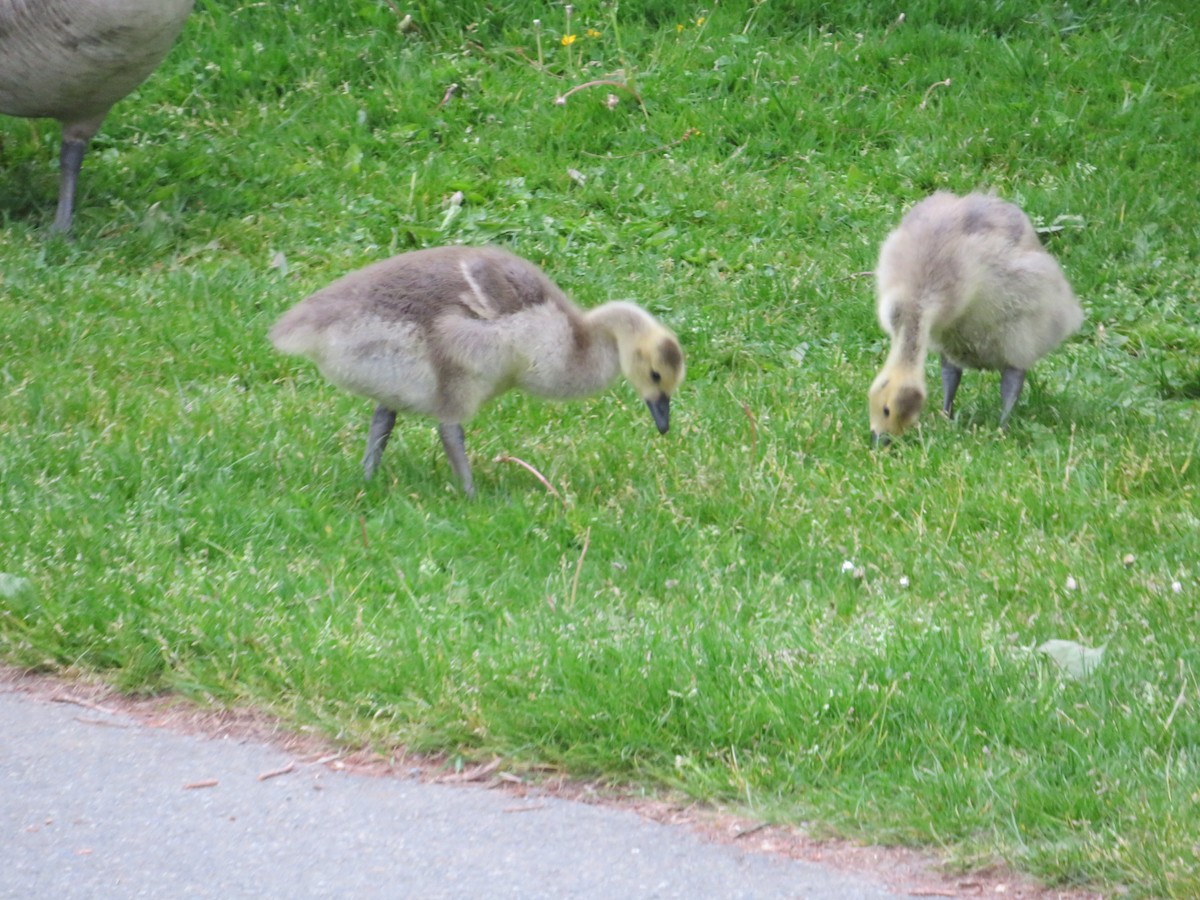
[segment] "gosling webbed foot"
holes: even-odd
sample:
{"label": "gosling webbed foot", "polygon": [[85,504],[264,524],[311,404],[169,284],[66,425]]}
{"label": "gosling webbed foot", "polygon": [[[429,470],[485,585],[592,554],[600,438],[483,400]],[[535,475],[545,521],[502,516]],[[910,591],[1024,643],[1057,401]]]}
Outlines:
{"label": "gosling webbed foot", "polygon": [[943,413],[948,417],[952,417],[953,404],[963,373],[962,368],[956,366],[943,355],[941,359],[941,373],[943,388]]}
{"label": "gosling webbed foot", "polygon": [[374,413],[371,421],[363,463],[364,476],[368,481],[372,477],[380,462],[382,454],[392,433],[396,419],[396,413],[383,405],[379,405]]}
{"label": "gosling webbed foot", "polygon": [[445,450],[453,470],[460,480],[464,491],[468,498],[475,498],[475,491],[471,469],[465,452],[465,433],[460,423],[440,423],[438,429]]}
{"label": "gosling webbed foot", "polygon": [[1010,367],[1004,369],[1001,376],[1001,389],[1002,409],[1000,423],[1002,428],[1006,427],[1006,423],[1013,408],[1022,391],[1025,379],[1025,370]]}

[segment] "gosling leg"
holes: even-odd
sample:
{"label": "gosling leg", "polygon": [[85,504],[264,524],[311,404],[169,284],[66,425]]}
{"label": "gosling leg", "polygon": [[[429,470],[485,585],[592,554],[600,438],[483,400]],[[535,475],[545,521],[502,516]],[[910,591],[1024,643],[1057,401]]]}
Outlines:
{"label": "gosling leg", "polygon": [[941,374],[943,386],[943,413],[948,417],[952,417],[953,402],[961,380],[963,370],[952,363],[943,355],[941,359]]}
{"label": "gosling leg", "polygon": [[383,451],[387,444],[393,429],[396,419],[396,413],[383,405],[379,405],[374,412],[370,426],[365,454],[363,460],[364,477],[369,480],[379,465]]}
{"label": "gosling leg", "polygon": [[72,230],[73,212],[77,184],[83,160],[88,144],[87,140],[63,137],[60,154],[60,174],[59,197],[56,215],[52,230],[64,234]]}
{"label": "gosling leg", "polygon": [[470,498],[474,498],[475,494],[472,474],[465,450],[465,435],[460,423],[439,423],[439,434],[453,470],[461,481],[465,494]]}
{"label": "gosling leg", "polygon": [[1023,388],[1025,377],[1025,371],[1020,369],[1010,367],[1003,370],[1001,380],[1002,411],[1000,421],[1001,428],[1005,427],[1008,418]]}

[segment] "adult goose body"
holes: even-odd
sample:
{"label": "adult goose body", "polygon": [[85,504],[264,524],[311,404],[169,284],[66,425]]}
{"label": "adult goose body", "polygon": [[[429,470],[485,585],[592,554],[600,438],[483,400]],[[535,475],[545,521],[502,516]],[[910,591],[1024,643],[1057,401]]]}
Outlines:
{"label": "adult goose body", "polygon": [[171,48],[192,9],[193,0],[0,0],[0,113],[21,117],[58,119],[62,126],[59,200],[53,229],[62,233],[71,229],[77,183],[86,148],[114,104],[139,86],[156,69]]}

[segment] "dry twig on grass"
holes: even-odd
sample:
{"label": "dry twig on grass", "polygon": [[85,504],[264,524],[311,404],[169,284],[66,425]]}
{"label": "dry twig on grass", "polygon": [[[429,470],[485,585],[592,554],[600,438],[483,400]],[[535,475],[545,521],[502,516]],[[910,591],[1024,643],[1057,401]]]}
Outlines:
{"label": "dry twig on grass", "polygon": [[928,103],[931,94],[935,88],[947,86],[951,85],[951,78],[947,78],[942,81],[936,82],[930,85],[926,90],[923,99],[919,105],[919,109],[925,109]]}
{"label": "dry twig on grass", "polygon": [[645,113],[645,106],[639,94],[625,82],[607,79],[598,79],[578,85],[557,96],[554,101],[555,105],[566,105],[567,100],[572,94],[591,87],[604,86],[616,88],[627,92],[635,99]]}
{"label": "dry twig on grass", "polygon": [[540,471],[530,464],[518,458],[502,454],[494,458],[493,462],[513,462],[523,467],[535,476],[542,484],[546,489],[563,503],[564,509],[566,506],[566,502],[562,495],[557,491]]}
{"label": "dry twig on grass", "polygon": [[585,532],[583,546],[576,565],[572,581],[570,600],[570,604],[573,608],[575,602],[582,565],[590,544],[590,526]]}

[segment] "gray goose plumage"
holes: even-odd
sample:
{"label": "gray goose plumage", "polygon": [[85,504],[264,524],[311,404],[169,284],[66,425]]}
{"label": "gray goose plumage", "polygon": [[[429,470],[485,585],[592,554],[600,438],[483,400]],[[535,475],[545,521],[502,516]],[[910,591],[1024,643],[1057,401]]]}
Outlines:
{"label": "gray goose plumage", "polygon": [[167,55],[192,9],[194,0],[0,0],[0,113],[20,117],[57,119],[62,125],[59,199],[53,229],[62,233],[71,229],[78,176],[86,150],[112,106],[142,83]]}

